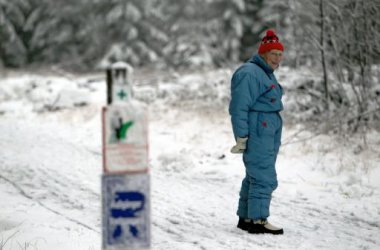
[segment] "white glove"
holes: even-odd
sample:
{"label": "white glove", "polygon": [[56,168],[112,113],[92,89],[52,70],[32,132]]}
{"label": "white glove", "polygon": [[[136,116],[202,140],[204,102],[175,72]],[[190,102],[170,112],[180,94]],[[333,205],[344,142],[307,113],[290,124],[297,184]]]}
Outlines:
{"label": "white glove", "polygon": [[246,143],[248,139],[248,137],[243,138],[237,137],[236,141],[236,145],[231,148],[230,152],[233,153],[237,154],[239,153],[243,153],[245,151],[246,147]]}

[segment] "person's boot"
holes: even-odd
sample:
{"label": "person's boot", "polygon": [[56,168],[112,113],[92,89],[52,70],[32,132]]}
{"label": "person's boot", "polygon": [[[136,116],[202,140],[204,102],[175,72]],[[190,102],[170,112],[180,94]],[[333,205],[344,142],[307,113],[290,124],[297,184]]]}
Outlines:
{"label": "person's boot", "polygon": [[265,234],[265,233],[277,235],[283,234],[284,232],[282,228],[279,228],[271,224],[266,220],[258,220],[250,223],[248,228],[248,232],[252,234]]}
{"label": "person's boot", "polygon": [[239,217],[239,221],[238,222],[237,227],[245,231],[248,231],[248,229],[250,225],[253,222],[249,219],[246,219]]}

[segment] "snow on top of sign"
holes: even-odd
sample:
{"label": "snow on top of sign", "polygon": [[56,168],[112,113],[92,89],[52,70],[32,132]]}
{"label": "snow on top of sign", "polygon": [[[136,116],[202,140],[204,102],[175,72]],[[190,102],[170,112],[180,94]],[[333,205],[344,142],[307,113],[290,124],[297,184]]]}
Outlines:
{"label": "snow on top of sign", "polygon": [[117,62],[116,62],[112,64],[111,63],[111,68],[116,69],[124,69],[124,68],[128,70],[130,72],[134,71],[133,70],[133,67],[129,64],[125,62],[121,61]]}

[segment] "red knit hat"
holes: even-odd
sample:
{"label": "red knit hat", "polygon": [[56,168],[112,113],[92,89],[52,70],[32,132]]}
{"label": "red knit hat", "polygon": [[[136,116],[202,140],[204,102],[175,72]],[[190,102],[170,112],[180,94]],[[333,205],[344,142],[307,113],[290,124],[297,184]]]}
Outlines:
{"label": "red knit hat", "polygon": [[273,49],[284,51],[284,47],[283,47],[282,43],[279,42],[279,38],[278,38],[273,30],[267,30],[266,35],[262,40],[262,41],[259,47],[258,52],[259,54],[263,54]]}

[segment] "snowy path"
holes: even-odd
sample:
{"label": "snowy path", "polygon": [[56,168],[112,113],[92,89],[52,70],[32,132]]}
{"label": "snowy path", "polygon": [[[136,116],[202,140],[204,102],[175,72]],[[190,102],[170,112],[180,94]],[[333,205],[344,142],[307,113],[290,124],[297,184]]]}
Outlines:
{"label": "snowy path", "polygon": [[[254,236],[241,231],[235,227],[237,220],[235,213],[240,185],[244,170],[239,157],[228,152],[232,142],[229,120],[225,111],[213,112],[201,109],[185,112],[180,109],[169,110],[151,109],[150,140],[152,187],[152,248],[161,250],[232,249],[380,249],[380,197],[379,190],[360,182],[347,182],[345,178],[338,176],[329,176],[316,167],[323,165],[320,160],[315,160],[316,155],[305,153],[301,144],[282,148],[278,161],[279,188],[274,195],[271,211],[273,223],[284,226],[285,236]],[[100,177],[101,171],[99,106],[64,112],[55,116],[54,121],[48,117],[28,120],[5,118],[0,120],[0,208],[0,241],[12,236],[3,249],[21,249],[27,243],[26,249],[66,250],[71,249],[79,250],[100,249]],[[89,119],[68,119],[68,117],[82,117],[85,113]],[[286,131],[284,137],[291,133]]]}
{"label": "snowy path", "polygon": [[[380,249],[380,183],[380,137],[378,131],[368,135],[369,149],[363,151],[352,145],[332,139],[327,136],[319,136],[305,143],[293,144],[281,148],[277,166],[280,187],[275,191],[271,208],[271,222],[284,227],[285,236],[251,235],[236,229],[237,218],[235,214],[239,190],[244,171],[240,156],[230,154],[229,149],[233,144],[229,119],[225,109],[228,94],[230,71],[222,69],[160,80],[156,77],[149,83],[136,86],[135,95],[150,104],[150,156],[152,188],[152,250],[180,250],[309,249],[339,249],[343,250]],[[102,80],[92,81],[85,78],[78,78],[74,81],[60,77],[27,75],[2,79],[0,86],[0,250],[91,250],[100,249],[101,240],[100,215],[101,136],[100,111],[105,95],[105,84]],[[296,128],[285,128],[283,139],[297,132]],[[55,112],[45,112],[48,106],[49,110],[62,109]],[[84,103],[88,106],[76,108]]]}

